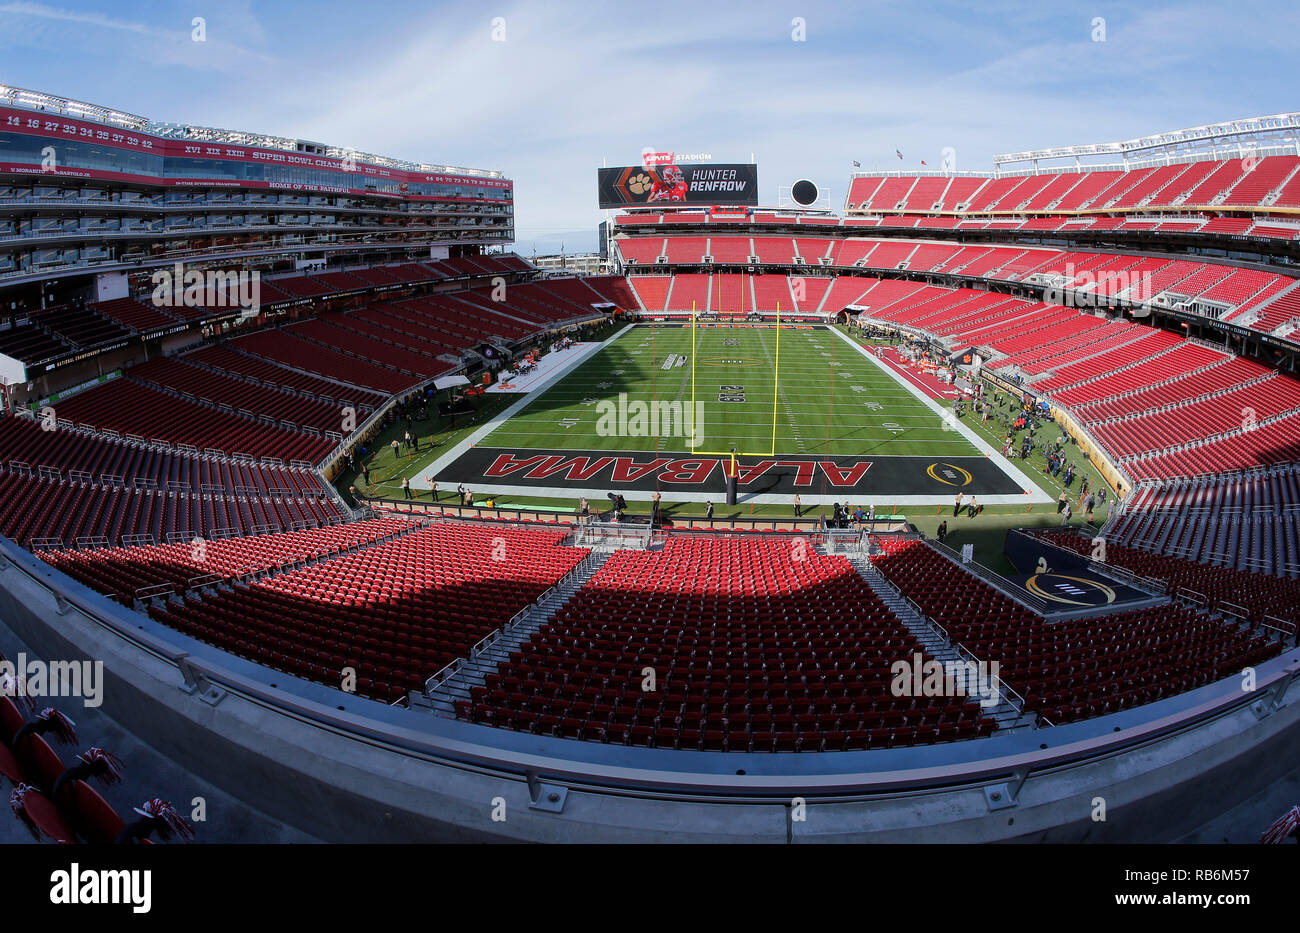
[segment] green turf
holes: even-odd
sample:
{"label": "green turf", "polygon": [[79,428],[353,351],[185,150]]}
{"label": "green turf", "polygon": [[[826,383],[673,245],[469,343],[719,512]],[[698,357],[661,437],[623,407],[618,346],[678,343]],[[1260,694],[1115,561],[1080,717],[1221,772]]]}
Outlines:
{"label": "green turf", "polygon": [[[484,445],[517,449],[538,448],[687,451],[757,455],[779,454],[966,456],[980,453],[957,432],[944,430],[941,418],[874,364],[828,330],[782,328],[779,337],[775,328],[711,327],[642,327],[635,328],[608,344],[481,441]],[[677,403],[667,429],[648,418],[644,427],[633,418],[602,417],[601,401],[616,403],[622,394],[628,403]],[[674,355],[686,358],[686,365],[662,369],[664,361]],[[744,401],[721,401],[724,392]],[[695,368],[690,366],[693,337]]]}
{"label": "green turf", "polygon": [[[1002,552],[1002,541],[1008,528],[1030,526],[1055,527],[1061,523],[1054,503],[1031,506],[987,506],[977,518],[951,517],[952,506],[908,506],[895,509],[921,530],[933,535],[941,521],[948,520],[949,543],[956,547],[966,542],[974,545],[976,558],[997,570],[1010,571]],[[421,441],[421,453],[395,459],[387,445],[392,440],[401,438],[405,426],[390,427],[371,442],[370,449],[377,452],[361,459],[371,465],[372,496],[402,499],[400,482],[403,475],[415,477],[430,458],[453,447],[472,431],[522,397],[518,395],[494,393],[477,399],[478,419],[452,429],[446,419],[433,418],[415,425]],[[689,342],[689,330],[658,328],[652,331],[643,328],[633,330],[598,353],[554,387],[551,391],[566,390],[571,379],[580,377],[594,363],[609,353],[619,353],[627,365],[607,367],[626,370],[620,377],[604,376],[595,382],[614,382],[615,378],[625,380],[649,367],[648,357],[627,355],[625,349],[637,349],[643,337],[649,335],[660,360],[667,352],[680,352],[666,347],[660,350],[660,340]],[[874,379],[884,389],[901,389],[890,379],[832,334],[819,331],[825,350],[834,354],[831,358],[817,358],[848,363],[856,356],[859,367],[853,371]],[[729,508],[719,501],[714,503],[716,518],[747,517],[788,517],[792,508],[786,504],[760,505],[748,503]],[[1029,462],[1013,461],[1038,487],[1054,497],[1063,489],[1059,481],[1044,474],[1041,450],[1036,450]],[[996,449],[1000,447],[1006,426],[999,418],[1010,416],[1005,409],[999,409],[999,414],[986,425],[969,416],[962,422]],[[515,495],[496,496],[497,504],[503,506],[548,506],[571,512],[575,500]],[[668,517],[703,516],[703,503],[668,503],[663,510]],[[1067,458],[1076,464],[1079,476],[1087,476],[1095,490],[1102,482],[1097,471],[1079,456],[1076,450],[1068,448]],[[787,349],[794,345],[785,339],[794,333],[807,340],[808,332],[782,331],[781,358],[782,382],[791,370]],[[543,444],[528,445],[561,447],[563,428],[553,424]],[[345,493],[350,485],[360,485],[358,473],[348,471],[336,479],[336,486]],[[536,406],[549,392],[539,396],[518,415],[540,418],[544,411]],[[651,379],[652,394],[658,385],[657,379],[675,377],[680,384],[681,370],[659,371]],[[649,500],[629,498],[629,507],[633,513],[649,512]],[[1109,506],[1098,508],[1094,517],[1094,526],[1101,526]],[[595,448],[619,449],[618,443],[607,443],[605,438],[599,438]],[[452,501],[454,490],[442,489],[439,496],[445,501]],[[938,420],[909,395],[910,403],[933,419]],[[766,439],[770,447],[771,433],[769,407]],[[492,490],[485,488],[476,491],[481,500]],[[420,491],[419,499],[428,502],[430,497],[428,491]],[[825,449],[805,446],[807,453],[818,453]],[[737,328],[731,332],[752,334],[757,331]],[[1082,517],[1076,514],[1071,525],[1082,525]],[[707,329],[726,336],[728,329]],[[1080,485],[1077,480],[1071,490],[1076,496]],[[956,435],[948,435],[949,439],[967,443]],[[576,407],[588,412],[578,398]],[[513,428],[516,419],[512,419],[504,428]],[[804,359],[799,368],[808,369],[808,362]],[[891,447],[886,453],[904,453]],[[821,374],[832,368],[822,364]],[[806,446],[812,433],[804,433]],[[894,437],[904,443],[912,438]],[[583,444],[575,442],[566,446],[579,447]],[[697,371],[697,392],[701,386]],[[855,379],[852,384],[868,385]],[[626,380],[621,391],[628,391]],[[842,388],[835,398],[845,394]],[[824,412],[820,423],[826,424]]]}

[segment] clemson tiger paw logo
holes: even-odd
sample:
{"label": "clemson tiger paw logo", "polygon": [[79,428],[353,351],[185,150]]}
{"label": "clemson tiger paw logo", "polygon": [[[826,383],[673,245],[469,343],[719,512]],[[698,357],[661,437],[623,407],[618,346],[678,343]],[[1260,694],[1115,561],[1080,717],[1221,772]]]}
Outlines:
{"label": "clemson tiger paw logo", "polygon": [[633,195],[638,196],[642,195],[650,191],[653,185],[653,179],[648,173],[639,173],[630,177],[627,184],[628,189]]}

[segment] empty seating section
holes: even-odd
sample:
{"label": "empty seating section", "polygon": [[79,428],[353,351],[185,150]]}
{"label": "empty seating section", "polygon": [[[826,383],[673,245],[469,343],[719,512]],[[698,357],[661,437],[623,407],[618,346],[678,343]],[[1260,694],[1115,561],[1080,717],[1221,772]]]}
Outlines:
{"label": "empty seating section", "polygon": [[839,248],[840,242],[835,240],[803,237],[796,237],[795,241],[796,255],[803,260],[804,265],[818,265],[821,259],[831,254],[832,250]]}
{"label": "empty seating section", "polygon": [[144,440],[159,440],[173,444],[186,444],[202,450],[215,450],[223,454],[317,462],[327,454],[335,442],[289,429],[267,424],[199,402],[178,397],[160,389],[128,379],[118,379],[57,402],[56,412],[59,419],[93,426],[101,431],[112,430]]}
{"label": "empty seating section", "polygon": [[952,639],[985,663],[999,662],[999,677],[1024,699],[1026,712],[1036,713],[1055,725],[1137,706],[1225,678],[1279,653],[1281,646],[1208,614],[1171,604],[1094,618],[1047,621],[966,572],[960,566],[919,541],[878,538],[883,552],[872,561],[901,592],[946,629]]}
{"label": "empty seating section", "polygon": [[[894,269],[904,265],[917,249],[917,244],[906,242],[901,243],[886,241],[881,241],[871,249],[860,264],[864,267]],[[910,268],[910,264],[903,267]]]}
{"label": "empty seating section", "polygon": [[312,274],[312,278],[326,287],[329,292],[346,292],[366,289],[370,287],[369,283],[348,272],[337,271],[339,272],[318,272]]}
{"label": "empty seating section", "polygon": [[[568,279],[548,279],[525,287],[525,293],[534,292],[540,297],[549,296],[562,307],[573,310],[575,314],[593,314],[593,304],[607,303],[611,300],[609,296],[598,289],[599,283],[593,284],[591,279],[570,278]],[[621,280],[613,276],[601,278],[603,283],[617,289],[613,283]],[[622,307],[628,307],[627,296],[623,295]],[[615,305],[620,305],[620,301],[613,301]]]}
{"label": "empty seating section", "polygon": [[108,437],[75,429],[71,422],[55,420],[55,430],[43,430],[41,421],[25,417],[0,417],[0,448],[4,458],[0,467],[15,471],[57,473],[59,478],[98,483],[149,486],[198,493],[245,490],[261,494],[323,496],[327,492],[314,472],[307,469],[252,462],[214,459],[179,450],[165,449],[125,439]]}
{"label": "empty seating section", "polygon": [[184,633],[269,667],[338,688],[348,667],[356,671],[356,694],[389,703],[423,688],[427,679],[457,657],[466,657],[473,646],[535,600],[576,566],[588,551],[560,546],[563,533],[440,522],[337,558],[249,582],[236,582],[232,590],[185,596],[183,603],[149,607],[149,616]]}
{"label": "empty seating section", "polygon": [[197,535],[191,540],[177,543],[91,549],[46,550],[37,553],[45,561],[92,588],[130,606],[140,590],[152,591],[139,595],[147,597],[168,589],[178,593],[195,586],[209,585],[250,574],[289,568],[305,560],[334,556],[360,544],[370,544],[413,527],[406,519],[387,517],[302,530],[208,540]]}
{"label": "empty seating section", "polygon": [[[991,733],[993,721],[982,717],[980,705],[957,698],[894,696],[890,689],[892,663],[924,652],[915,638],[887,608],[845,558],[795,552],[796,541],[671,537],[660,552],[617,551],[564,607],[457,708],[463,718],[532,733],[661,748],[722,751],[825,751],[921,744]],[[655,671],[655,690],[641,689],[647,666]]]}
{"label": "empty seating section", "polygon": [[567,297],[552,290],[553,281],[511,285],[501,294],[493,294],[498,290],[492,286],[480,287],[448,296],[451,300],[469,302],[490,312],[494,321],[509,318],[526,326],[531,325],[533,330],[578,319],[590,319],[595,313],[591,306],[592,299]]}
{"label": "empty seating section", "polygon": [[909,210],[929,211],[933,209],[935,204],[939,203],[948,183],[948,179],[944,177],[922,177],[917,179],[908,193],[902,209]]}
{"label": "empty seating section", "polygon": [[[791,293],[790,283],[785,275],[756,275],[744,277],[752,283],[753,297],[753,306],[756,310],[769,311],[779,309],[786,312],[794,311],[794,299]],[[816,306],[815,301],[812,306],[813,311]]]}
{"label": "empty seating section", "polygon": [[[796,255],[796,246],[793,238],[767,237],[754,237],[752,241],[760,262],[787,265],[794,264]],[[815,264],[818,256],[803,256],[804,263]],[[819,241],[808,241],[814,243]]]}
{"label": "empty seating section", "polygon": [[1145,550],[1280,576],[1300,579],[1300,467],[1292,466],[1138,486],[1125,503],[1122,514],[1107,532],[1108,539]]}
{"label": "empty seating section", "polygon": [[1279,187],[1292,173],[1300,162],[1295,156],[1270,156],[1245,163],[1248,167],[1245,172],[1224,198],[1222,203],[1226,205],[1257,205],[1263,203],[1266,196]]}
{"label": "empty seating section", "polygon": [[1023,180],[1020,176],[1015,178],[987,179],[968,200],[968,206],[966,210],[972,212],[981,212],[990,209],[1004,195]]}
{"label": "empty seating section", "polygon": [[307,398],[297,393],[260,385],[205,369],[175,358],[159,358],[132,368],[128,374],[131,379],[172,390],[220,406],[228,406],[252,416],[265,416],[279,422],[323,432],[330,431],[339,432],[343,417],[340,406],[329,402]]}
{"label": "empty seating section", "polygon": [[664,253],[664,237],[628,237],[617,240],[619,251],[625,260],[642,265],[652,265],[658,256]]}
{"label": "empty seating section", "polygon": [[404,277],[399,275],[385,267],[379,266],[375,267],[350,270],[352,276],[372,286],[376,287],[401,284],[405,281]]}
{"label": "empty seating section", "polygon": [[1272,332],[1280,328],[1294,327],[1300,320],[1300,289],[1290,286],[1285,290],[1274,293],[1265,303],[1257,320],[1251,322],[1250,326],[1254,329],[1266,332]]}
{"label": "empty seating section", "polygon": [[827,294],[821,305],[821,310],[834,312],[850,305],[856,305],[860,303],[864,294],[880,280],[851,277],[835,277],[831,281]]}
{"label": "empty seating section", "polygon": [[[1051,370],[1058,371],[1076,361],[1105,354],[1108,349],[1153,334],[1130,324],[1085,318],[1077,321],[1066,321],[1063,331],[1060,326],[1042,333],[1039,344],[1012,354],[998,361],[1000,367],[1014,366],[1026,373],[1035,375]],[[1035,390],[1040,390],[1046,379],[1032,383]]]}
{"label": "empty seating section", "polygon": [[872,209],[884,209],[893,210],[898,209],[908,192],[914,184],[915,179],[907,177],[886,177],[870,197],[870,201],[862,206]]}
{"label": "empty seating section", "polygon": [[30,313],[31,322],[56,334],[77,348],[91,348],[122,340],[130,335],[128,329],[112,319],[99,315],[89,308],[68,306]]}
{"label": "empty seating section", "polygon": [[822,305],[828,294],[833,280],[821,277],[795,276],[790,278],[792,297],[796,311],[804,312],[815,312],[822,309]]}
{"label": "empty seating section", "polygon": [[[427,307],[421,299],[410,299],[396,305],[378,305],[349,312],[344,316],[331,318],[331,323],[387,343],[397,343],[402,347],[433,358],[446,357],[458,360],[463,349],[475,341],[487,339],[485,334],[476,334],[469,328],[435,322],[436,318],[419,314],[422,308]],[[442,359],[441,363],[450,363],[450,359]]]}
{"label": "empty seating section", "polygon": [[521,339],[536,331],[537,325],[505,313],[498,306],[494,309],[485,307],[478,296],[466,292],[453,295],[436,295],[375,305],[370,311],[351,312],[351,317],[380,323],[389,328],[422,335],[426,339],[463,348],[468,348],[498,335],[507,340]]}
{"label": "empty seating section", "polygon": [[410,388],[422,380],[408,374],[403,374],[333,350],[299,337],[285,330],[267,330],[234,339],[229,344],[233,349],[260,357],[285,366],[321,376],[341,380],[388,394],[396,393]]}
{"label": "empty seating section", "polygon": [[752,301],[748,286],[748,277],[740,274],[721,274],[712,276],[710,310],[726,314],[745,314],[753,310]]}
{"label": "empty seating section", "polygon": [[585,285],[596,292],[600,298],[607,302],[612,303],[621,309],[634,309],[637,305],[636,297],[626,278],[616,275],[590,276],[583,279]]}
{"label": "empty seating section", "polygon": [[292,298],[308,298],[320,296],[333,292],[335,289],[307,275],[292,276],[267,280],[271,286]]}
{"label": "empty seating section", "polygon": [[327,379],[270,362],[262,358],[238,352],[232,348],[232,343],[206,347],[189,353],[183,357],[186,361],[218,371],[230,373],[250,381],[293,389],[315,397],[346,404],[353,400],[362,408],[373,409],[384,401],[388,395],[378,391]]}
{"label": "empty seating section", "polygon": [[672,284],[674,280],[674,276],[643,276],[639,275],[628,279],[630,285],[644,307],[648,311],[655,312],[665,310],[665,304]]}
{"label": "empty seating section", "polygon": [[754,255],[750,238],[714,236],[709,241],[708,254],[712,256],[714,263],[745,263],[749,261],[749,256]]}
{"label": "empty seating section", "polygon": [[22,361],[30,365],[58,358],[73,352],[75,348],[72,344],[36,324],[20,324],[0,332],[0,353]]}
{"label": "empty seating section", "polygon": [[0,534],[28,547],[41,540],[71,548],[79,539],[104,539],[113,544],[138,535],[161,541],[167,538],[254,533],[258,529],[314,526],[339,521],[342,516],[334,500],[322,492],[316,496],[211,494],[171,491],[162,488],[113,485],[0,471]]}
{"label": "empty seating section", "polygon": [[1050,377],[1034,381],[1031,385],[1037,391],[1049,392],[1056,388],[1075,385],[1093,379],[1102,378],[1136,364],[1148,365],[1159,354],[1172,350],[1184,342],[1182,338],[1172,333],[1147,328],[1140,325],[1110,321],[1095,330],[1098,340],[1081,349],[1050,355],[1034,367],[1025,367],[1032,372],[1040,372],[1050,367],[1054,372]]}
{"label": "empty seating section", "polygon": [[[809,265],[821,265],[820,260],[829,256],[830,266],[942,272],[995,280],[1020,281],[1030,274],[1072,276],[1065,285],[1081,294],[1080,306],[1087,300],[1100,304],[1115,298],[1136,302],[1150,301],[1168,292],[1168,303],[1198,298],[1228,305],[1223,317],[1230,318],[1257,304],[1286,298],[1250,326],[1265,331],[1288,323],[1295,315],[1295,295],[1289,291],[1296,279],[1271,273],[1186,260],[1158,259],[1082,250],[1068,251],[1037,247],[964,247],[957,244],[892,240],[755,237],[712,239],[735,247],[712,257],[715,264],[748,265],[748,244],[752,243],[760,262],[794,265],[797,258]],[[685,241],[682,250],[693,251],[708,238],[671,236],[652,238],[654,251]],[[623,237],[624,252],[639,250],[637,237]],[[674,259],[699,265],[699,259]]]}
{"label": "empty seating section", "polygon": [[675,277],[667,298],[666,310],[690,311],[695,310],[702,312],[710,309],[710,281],[712,277],[706,274],[680,274]]}
{"label": "empty seating section", "polygon": [[935,210],[971,213],[1024,211],[1033,212],[1149,208],[1227,206],[1269,206],[1269,196],[1280,188],[1282,193],[1275,204],[1297,206],[1299,188],[1293,175],[1300,160],[1295,156],[1271,156],[1260,159],[1212,160],[1118,171],[1112,170],[1069,172],[1046,170],[1038,175],[1011,174],[997,178],[932,176],[861,176],[853,178],[847,204],[853,210],[930,212]]}
{"label": "empty seating section", "polygon": [[137,332],[146,332],[177,325],[181,319],[169,313],[169,309],[162,308],[130,298],[121,298],[95,303],[89,306],[95,312],[116,321],[124,327]]}
{"label": "empty seating section", "polygon": [[1225,302],[1240,310],[1260,300],[1267,289],[1292,284],[1290,280],[1261,271],[1241,269],[1234,271],[1197,297],[1205,300]]}
{"label": "empty seating section", "polygon": [[686,236],[670,238],[667,242],[666,253],[669,262],[676,263],[696,264],[701,263],[705,254],[708,240],[706,237],[696,237]]}
{"label": "empty seating section", "polygon": [[399,344],[395,334],[392,342],[369,336],[347,325],[347,316],[332,314],[324,317],[287,326],[285,332],[323,346],[336,349],[365,360],[369,360],[386,368],[405,372],[421,381],[437,376],[454,367],[450,362],[406,348]]}
{"label": "empty seating section", "polygon": [[1162,479],[1246,469],[1300,461],[1300,415],[1288,415],[1253,428],[1242,427],[1219,438],[1164,452],[1138,455],[1126,461],[1123,466],[1137,479],[1151,478]]}
{"label": "empty seating section", "polygon": [[1193,398],[1210,392],[1224,385],[1210,370],[1228,363],[1232,358],[1222,351],[1194,343],[1183,343],[1172,350],[1151,358],[1139,365],[1070,387],[1052,392],[1052,398],[1073,408],[1086,423],[1126,414],[1140,413],[1181,399]]}
{"label": "empty seating section", "polygon": [[1281,375],[1267,375],[1252,383],[1220,391],[1210,397],[1165,407],[1153,412],[1095,423],[1090,427],[1100,442],[1121,459],[1146,452],[1167,450],[1192,441],[1238,432],[1243,440],[1257,433],[1267,436],[1252,439],[1261,446],[1287,439],[1285,435],[1278,435],[1266,422],[1283,415],[1300,414],[1300,381]]}

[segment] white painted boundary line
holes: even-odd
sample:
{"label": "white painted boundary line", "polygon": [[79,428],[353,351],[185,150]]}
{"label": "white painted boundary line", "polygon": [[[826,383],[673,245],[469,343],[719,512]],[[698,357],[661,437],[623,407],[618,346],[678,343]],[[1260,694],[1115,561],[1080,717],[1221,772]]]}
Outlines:
{"label": "white painted boundary line", "polygon": [[[1006,504],[1049,503],[1056,501],[1040,489],[996,450],[966,425],[957,421],[950,424],[952,430],[958,433],[989,458],[1006,476],[1026,489],[1028,496],[992,495],[981,497],[986,504],[999,505]],[[951,412],[927,396],[915,385],[837,328],[831,327],[832,332],[870,362],[885,372],[896,382],[942,419]]]}
{"label": "white painted boundary line", "polygon": [[[564,365],[556,369],[532,387],[531,392],[508,407],[445,453],[419,471],[411,480],[411,488],[416,489],[430,489],[423,477],[427,474],[437,479],[440,471],[453,462],[472,446],[493,432],[536,398],[540,394],[591,356],[612,344],[636,325],[629,324],[603,342],[588,344],[582,353],[576,354]],[[533,495],[546,495],[540,492]]]}

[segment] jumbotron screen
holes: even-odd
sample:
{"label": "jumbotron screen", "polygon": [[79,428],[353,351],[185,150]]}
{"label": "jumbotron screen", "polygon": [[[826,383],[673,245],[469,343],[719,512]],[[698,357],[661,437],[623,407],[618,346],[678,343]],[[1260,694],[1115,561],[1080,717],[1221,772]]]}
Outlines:
{"label": "jumbotron screen", "polygon": [[598,193],[600,209],[619,209],[624,207],[658,204],[729,205],[754,206],[758,204],[757,166],[753,164],[704,164],[614,167],[598,169]]}

